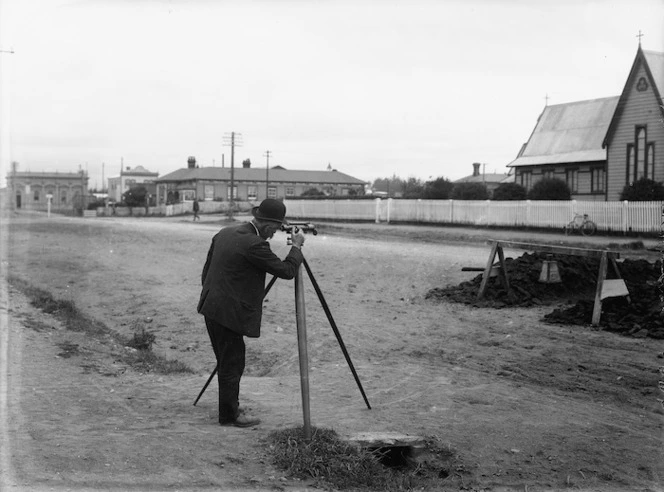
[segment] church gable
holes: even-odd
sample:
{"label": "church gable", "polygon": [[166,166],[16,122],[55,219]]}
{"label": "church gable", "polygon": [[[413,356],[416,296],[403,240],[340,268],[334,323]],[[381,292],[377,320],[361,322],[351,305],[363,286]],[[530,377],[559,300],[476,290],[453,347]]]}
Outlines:
{"label": "church gable", "polygon": [[622,93],[615,113],[603,144],[607,149],[607,200],[618,200],[625,185],[642,178],[664,181],[664,126],[661,121],[664,116],[658,81],[655,74],[664,73],[664,54],[653,52],[643,52],[640,47]]}

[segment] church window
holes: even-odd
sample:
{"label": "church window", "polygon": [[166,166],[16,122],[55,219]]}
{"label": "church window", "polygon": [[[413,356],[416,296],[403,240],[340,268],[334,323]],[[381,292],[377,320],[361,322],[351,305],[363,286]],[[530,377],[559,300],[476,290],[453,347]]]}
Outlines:
{"label": "church window", "polygon": [[39,189],[35,189],[33,195],[34,201],[39,201],[40,197],[40,193]]}
{"label": "church window", "polygon": [[63,204],[67,203],[67,191],[65,190],[61,190],[61,200],[60,200]]}
{"label": "church window", "polygon": [[634,141],[627,144],[627,182],[632,183],[640,179],[654,177],[654,142],[648,142],[647,137],[647,130],[646,126],[636,126]]}
{"label": "church window", "polygon": [[591,192],[595,193],[605,192],[605,182],[606,176],[605,169],[601,167],[591,168]]}
{"label": "church window", "polygon": [[571,169],[566,171],[566,182],[571,192],[574,193],[578,191],[578,169]]}
{"label": "church window", "polygon": [[529,190],[532,184],[532,172],[530,171],[523,171],[519,174],[520,180],[520,184],[527,190]]}
{"label": "church window", "polygon": [[637,127],[636,134],[636,159],[634,173],[634,179],[635,181],[640,179],[646,177],[646,157],[646,131],[645,127]]}

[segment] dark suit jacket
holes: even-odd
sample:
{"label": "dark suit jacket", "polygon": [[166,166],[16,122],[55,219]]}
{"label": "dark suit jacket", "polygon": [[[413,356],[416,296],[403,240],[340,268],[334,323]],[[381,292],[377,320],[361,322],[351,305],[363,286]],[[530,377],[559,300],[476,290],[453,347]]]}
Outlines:
{"label": "dark suit jacket", "polygon": [[261,322],[266,273],[285,279],[294,278],[303,259],[302,253],[294,246],[283,261],[271,251],[269,243],[259,236],[251,222],[238,225],[224,228],[214,236],[202,274],[202,290],[198,307],[199,313],[240,334],[250,337],[259,337]]}

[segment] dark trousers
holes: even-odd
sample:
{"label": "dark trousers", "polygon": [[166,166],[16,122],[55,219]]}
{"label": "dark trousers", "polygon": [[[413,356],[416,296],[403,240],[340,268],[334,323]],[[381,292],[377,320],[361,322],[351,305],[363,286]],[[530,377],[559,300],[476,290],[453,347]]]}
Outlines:
{"label": "dark trousers", "polygon": [[219,422],[224,423],[235,420],[239,414],[239,396],[240,380],[245,368],[245,345],[243,335],[238,334],[205,316],[206,325],[217,362],[217,375],[219,390]]}

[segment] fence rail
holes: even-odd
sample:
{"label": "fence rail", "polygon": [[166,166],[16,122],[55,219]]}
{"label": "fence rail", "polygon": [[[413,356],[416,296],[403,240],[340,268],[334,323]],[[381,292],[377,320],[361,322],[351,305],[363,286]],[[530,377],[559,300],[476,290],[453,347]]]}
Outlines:
{"label": "fence rail", "polygon": [[377,200],[286,200],[288,216],[295,219],[363,220],[379,222],[407,222],[491,226],[547,228],[561,229],[572,220],[575,214],[587,214],[601,232],[636,233],[658,234],[662,232],[663,201],[638,202],[556,201],[530,201],[414,200],[375,199]]}

